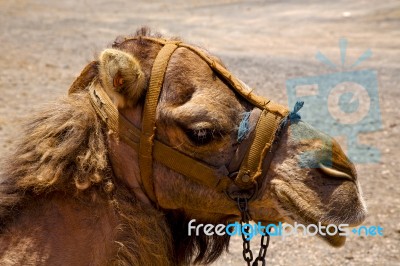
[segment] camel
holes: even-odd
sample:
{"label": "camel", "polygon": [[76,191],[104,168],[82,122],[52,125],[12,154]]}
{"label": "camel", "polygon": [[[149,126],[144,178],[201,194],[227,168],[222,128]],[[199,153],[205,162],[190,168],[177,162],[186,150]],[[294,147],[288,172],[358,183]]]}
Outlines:
{"label": "camel", "polygon": [[[163,45],[158,40],[166,40],[143,27],[134,36],[118,37],[110,48],[104,50],[97,59],[87,65],[71,86],[69,95],[46,107],[29,120],[15,147],[15,152],[2,163],[0,190],[0,265],[170,265],[211,264],[228,248],[230,237],[226,235],[188,235],[188,223],[195,218],[198,223],[225,224],[241,220],[242,214],[231,195],[237,192],[237,186],[225,178],[227,184],[223,190],[204,184],[203,172],[191,172],[195,180],[162,163],[168,156],[158,154],[155,145],[150,157],[143,156],[127,140],[131,133],[124,129],[116,129],[109,125],[111,117],[102,117],[93,102],[93,88],[104,92],[118,112],[117,120],[124,119],[137,128],[143,128],[143,119],[154,62]],[[365,219],[366,210],[355,168],[335,140],[298,119],[291,119],[282,127],[270,153],[260,158],[262,167],[268,165],[263,177],[248,199],[248,217],[255,222],[271,223],[336,224],[345,223],[351,226],[359,225]],[[258,117],[244,115],[256,109],[250,100],[232,89],[232,84],[209,65],[225,68],[220,60],[203,49],[191,50],[177,38],[167,40],[176,45],[167,62],[162,88],[154,114],[154,134],[144,141],[153,141],[202,164],[218,169],[231,163],[237,154],[238,149],[247,145],[238,144],[238,131],[243,130],[242,123],[248,116],[247,126],[253,129]],[[343,246],[346,237],[338,234],[319,236],[333,246]],[[150,165],[150,172],[145,174],[141,167],[141,159]],[[331,157],[331,166],[325,163],[328,153]],[[300,164],[301,160],[311,164],[307,167]],[[243,175],[241,181],[246,182],[250,177]],[[190,163],[186,169],[197,168]],[[245,134],[250,138],[251,133],[249,129]],[[254,97],[250,90],[247,98]]]}

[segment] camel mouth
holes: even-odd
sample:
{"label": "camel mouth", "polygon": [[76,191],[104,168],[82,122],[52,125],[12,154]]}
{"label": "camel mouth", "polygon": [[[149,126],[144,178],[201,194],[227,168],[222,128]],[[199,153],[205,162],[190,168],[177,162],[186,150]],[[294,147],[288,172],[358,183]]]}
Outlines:
{"label": "camel mouth", "polygon": [[296,220],[307,226],[305,227],[311,226],[318,227],[318,231],[316,235],[325,241],[330,245],[334,247],[341,247],[346,243],[346,238],[349,234],[351,228],[361,225],[365,219],[366,215],[366,210],[363,209],[357,212],[355,216],[347,219],[340,220],[336,218],[327,219],[323,217],[319,219],[316,217],[309,217],[313,214],[305,214],[305,211],[296,212],[294,216],[297,216]]}
{"label": "camel mouth", "polygon": [[[284,217],[284,220],[291,224],[295,222],[312,227],[320,225],[324,228],[330,227],[331,230],[329,234],[323,230],[313,234],[308,234],[318,236],[334,247],[340,247],[344,245],[346,240],[346,236],[349,235],[350,228],[360,225],[365,219],[367,213],[365,205],[360,197],[352,197],[345,205],[351,207],[352,211],[343,212],[343,205],[339,205],[339,202],[333,202],[337,197],[333,198],[329,206],[318,208],[314,206],[310,205],[310,199],[305,199],[302,195],[298,193],[288,184],[280,180],[275,180],[275,184],[274,189],[278,200],[277,204]],[[353,182],[346,181],[348,186],[352,186]]]}
{"label": "camel mouth", "polygon": [[[286,221],[287,225],[278,225],[278,222],[272,222],[276,227],[282,226],[276,235],[276,231],[271,232],[273,236],[280,236],[285,239],[296,234],[306,236],[317,236],[326,242],[331,246],[336,247],[340,247],[344,245],[349,234],[350,226],[341,227],[341,225],[329,224],[324,224],[320,222],[306,223],[301,223],[291,221]],[[261,221],[262,225],[267,227],[271,225],[271,222]],[[292,230],[287,231],[288,227]],[[335,230],[332,233],[332,228]],[[329,232],[325,229],[328,228]],[[297,228],[300,227],[300,230]]]}
{"label": "camel mouth", "polygon": [[319,219],[316,217],[311,217],[306,215],[302,215],[303,212],[301,211],[297,213],[298,219],[297,220],[304,222],[308,226],[313,225],[318,226],[323,229],[318,231],[317,235],[329,244],[334,247],[340,247],[344,245],[347,237],[351,229],[358,226],[362,224],[365,219],[366,215],[366,211],[363,207],[361,210],[356,211],[356,216],[346,219],[340,220],[336,218],[328,219],[322,217]]}
{"label": "camel mouth", "polygon": [[[321,238],[329,244],[334,247],[341,247],[345,244],[347,236],[350,234],[351,228],[357,227],[357,226],[361,225],[364,219],[365,218],[363,218],[358,221],[355,221],[351,223],[323,223],[319,223],[325,228],[331,227],[330,228],[336,227],[338,231],[334,234],[328,234],[326,231],[318,232],[317,236]],[[311,224],[318,224],[318,222],[315,222]],[[360,217],[362,216],[361,214]]]}
{"label": "camel mouth", "polygon": [[[338,231],[336,234],[331,235],[324,231],[322,235],[319,231],[318,236],[324,240],[329,244],[334,247],[341,247],[345,244],[346,240],[346,236],[341,234],[345,234],[346,232],[339,230]],[[330,225],[324,225],[325,227]]]}

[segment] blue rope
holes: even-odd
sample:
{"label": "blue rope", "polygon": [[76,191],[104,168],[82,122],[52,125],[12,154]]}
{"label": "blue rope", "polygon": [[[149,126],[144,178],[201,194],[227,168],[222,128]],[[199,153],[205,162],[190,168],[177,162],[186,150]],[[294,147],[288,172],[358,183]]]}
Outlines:
{"label": "blue rope", "polygon": [[299,113],[298,113],[301,108],[303,107],[304,103],[304,101],[297,101],[293,109],[294,110],[290,112],[288,116],[288,119],[291,121],[297,121],[301,119],[301,117]]}
{"label": "blue rope", "polygon": [[286,126],[288,121],[295,122],[300,120],[301,118],[300,114],[298,113],[301,108],[303,107],[304,103],[304,101],[297,101],[293,109],[294,110],[290,112],[288,116],[284,118],[280,124],[279,128],[277,131],[277,133],[283,128]]}
{"label": "blue rope", "polygon": [[250,124],[249,126],[249,121],[250,113],[252,112],[245,112],[243,116],[243,118],[239,125],[237,141],[240,143],[241,142],[246,138],[248,131],[249,133]]}
{"label": "blue rope", "polygon": [[[240,143],[241,142],[246,138],[250,128],[249,119],[251,112],[246,112],[243,114],[243,118],[239,125],[237,141]],[[280,128],[282,128],[286,125],[289,120],[293,122],[296,121],[300,120],[301,118],[300,114],[298,113],[301,108],[303,107],[304,103],[304,101],[297,101],[293,109],[286,118],[284,118],[280,126]]]}

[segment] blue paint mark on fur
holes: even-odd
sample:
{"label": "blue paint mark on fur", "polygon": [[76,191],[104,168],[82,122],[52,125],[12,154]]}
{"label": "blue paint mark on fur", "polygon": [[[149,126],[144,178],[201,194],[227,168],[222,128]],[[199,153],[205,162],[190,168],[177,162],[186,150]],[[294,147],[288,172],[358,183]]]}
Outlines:
{"label": "blue paint mark on fur", "polygon": [[246,137],[249,131],[250,127],[249,121],[250,115],[251,112],[246,112],[243,114],[243,118],[239,125],[238,133],[238,137],[237,140],[239,143],[243,141]]}

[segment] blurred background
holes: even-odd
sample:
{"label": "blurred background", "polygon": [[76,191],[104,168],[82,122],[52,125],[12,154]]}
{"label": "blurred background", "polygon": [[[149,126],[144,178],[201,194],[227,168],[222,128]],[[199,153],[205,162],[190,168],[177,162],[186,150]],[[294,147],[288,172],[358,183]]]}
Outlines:
{"label": "blurred background", "polygon": [[[344,37],[348,39],[347,62],[355,62],[364,51],[371,48],[373,56],[358,66],[357,69],[372,69],[377,72],[380,108],[382,120],[382,130],[358,136],[361,142],[376,147],[382,153],[379,163],[357,164],[359,178],[369,210],[365,225],[379,225],[384,228],[384,236],[350,236],[345,246],[339,249],[331,248],[319,238],[298,236],[285,239],[272,238],[267,257],[268,265],[400,265],[400,182],[398,174],[400,159],[399,141],[400,117],[399,107],[400,95],[400,2],[395,0],[331,1],[300,0],[296,1],[247,1],[215,0],[195,1],[191,0],[173,1],[97,1],[1,0],[0,5],[0,153],[3,154],[11,149],[11,144],[18,135],[23,118],[39,106],[66,94],[70,85],[86,64],[97,56],[101,50],[111,45],[116,36],[132,34],[141,26],[146,25],[167,36],[179,36],[187,42],[202,46],[221,58],[230,70],[261,94],[287,105],[286,83],[288,79],[332,73],[331,69],[315,59],[315,54],[319,51],[328,57],[334,64],[340,64],[339,40]],[[235,237],[231,243],[230,252],[219,259],[214,265],[243,265],[241,240]],[[253,252],[258,252],[258,238],[253,240]],[[339,139],[346,147],[345,140]]]}

